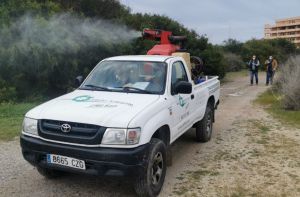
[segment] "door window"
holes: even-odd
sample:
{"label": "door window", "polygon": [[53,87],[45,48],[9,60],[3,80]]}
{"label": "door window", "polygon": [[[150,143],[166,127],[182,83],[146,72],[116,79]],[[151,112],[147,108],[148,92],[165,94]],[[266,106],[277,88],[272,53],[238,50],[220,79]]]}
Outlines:
{"label": "door window", "polygon": [[175,87],[178,82],[183,81],[184,81],[188,82],[188,78],[186,73],[185,68],[182,62],[180,61],[175,62],[172,66],[172,70],[171,83],[171,94],[174,95],[175,93]]}

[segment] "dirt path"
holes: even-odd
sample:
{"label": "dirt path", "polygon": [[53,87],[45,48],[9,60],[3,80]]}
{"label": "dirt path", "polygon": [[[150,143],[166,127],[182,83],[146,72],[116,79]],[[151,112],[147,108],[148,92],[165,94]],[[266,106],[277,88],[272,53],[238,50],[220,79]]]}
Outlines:
{"label": "dirt path", "polygon": [[[258,94],[266,89],[264,85],[254,86],[248,86],[248,78],[241,77],[222,86],[222,91],[221,103],[216,114],[216,120],[213,137],[210,142],[203,144],[195,142],[193,128],[173,144],[173,166],[168,168],[164,187],[160,196],[277,196],[300,196],[300,131],[290,128],[285,128],[256,105],[255,107],[251,102]],[[34,168],[24,161],[20,153],[19,141],[14,141],[0,144],[0,192],[0,196],[135,196],[132,185],[123,179],[114,179],[89,177],[80,175],[71,175],[55,180],[46,180],[37,173]]]}

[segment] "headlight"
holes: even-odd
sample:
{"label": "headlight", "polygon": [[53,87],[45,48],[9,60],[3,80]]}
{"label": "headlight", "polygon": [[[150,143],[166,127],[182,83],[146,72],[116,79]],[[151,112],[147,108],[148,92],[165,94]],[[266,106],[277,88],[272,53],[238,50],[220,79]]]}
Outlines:
{"label": "headlight", "polygon": [[102,144],[125,144],[126,140],[126,129],[107,129],[103,135]]}
{"label": "headlight", "polygon": [[132,129],[118,129],[108,128],[103,135],[102,144],[111,145],[123,145],[128,144],[126,145],[131,145],[139,143],[140,135],[141,131],[140,128]]}
{"label": "headlight", "polygon": [[38,135],[37,124],[38,126],[38,121],[35,119],[33,119],[25,117],[23,123],[23,132],[34,135]]}

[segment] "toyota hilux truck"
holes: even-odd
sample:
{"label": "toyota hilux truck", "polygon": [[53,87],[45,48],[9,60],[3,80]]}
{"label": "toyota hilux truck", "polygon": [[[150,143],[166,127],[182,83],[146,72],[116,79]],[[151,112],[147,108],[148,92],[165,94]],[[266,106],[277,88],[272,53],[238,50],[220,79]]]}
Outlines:
{"label": "toyota hilux truck", "polygon": [[101,61],[82,82],[80,77],[81,85],[74,91],[37,106],[26,113],[23,123],[20,139],[23,157],[36,168],[39,173],[48,178],[56,178],[65,172],[74,173],[81,173],[104,176],[126,176],[133,180],[135,190],[139,196],[157,196],[161,191],[165,178],[167,167],[171,159],[171,144],[191,128],[195,128],[195,139],[200,142],[206,142],[211,140],[215,110],[219,102],[220,82],[217,76],[206,76],[197,84],[192,79],[190,70],[184,57],[176,56],[152,55],[134,55],[132,56],[120,56],[108,58]]}

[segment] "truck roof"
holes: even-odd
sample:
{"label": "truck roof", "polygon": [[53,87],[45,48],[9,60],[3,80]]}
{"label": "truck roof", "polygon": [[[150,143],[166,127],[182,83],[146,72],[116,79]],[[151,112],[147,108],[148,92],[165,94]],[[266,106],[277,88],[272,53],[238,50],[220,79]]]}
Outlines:
{"label": "truck roof", "polygon": [[132,61],[150,61],[163,62],[170,58],[174,58],[173,56],[169,56],[153,55],[130,55],[126,56],[119,56],[111,57],[104,60],[120,60],[127,61],[125,60]]}

